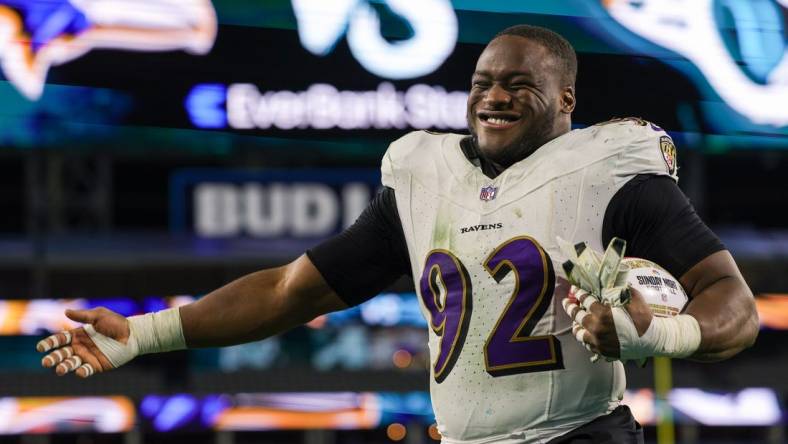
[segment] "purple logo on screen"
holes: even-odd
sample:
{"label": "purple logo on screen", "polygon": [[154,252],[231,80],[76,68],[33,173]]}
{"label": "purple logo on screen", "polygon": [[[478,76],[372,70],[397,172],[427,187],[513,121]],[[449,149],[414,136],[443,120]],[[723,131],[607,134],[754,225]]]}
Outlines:
{"label": "purple logo on screen", "polygon": [[488,201],[493,200],[497,196],[497,192],[498,188],[491,185],[481,189],[480,195],[480,199],[483,201]]}

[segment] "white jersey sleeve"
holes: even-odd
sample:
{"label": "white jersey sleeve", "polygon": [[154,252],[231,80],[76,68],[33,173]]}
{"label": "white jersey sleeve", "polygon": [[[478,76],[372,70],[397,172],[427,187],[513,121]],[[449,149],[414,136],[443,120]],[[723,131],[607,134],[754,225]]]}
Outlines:
{"label": "white jersey sleeve", "polygon": [[452,134],[438,134],[425,131],[413,131],[391,143],[383,159],[381,166],[381,174],[382,184],[396,190],[403,187],[405,183],[413,177],[418,177],[421,182],[437,182],[441,176],[435,169],[440,167],[440,156],[438,152],[440,145],[437,141],[449,138],[453,142],[458,139],[458,135]]}
{"label": "white jersey sleeve", "polygon": [[676,149],[672,139],[666,132],[654,124],[641,119],[633,118],[627,118],[601,123],[589,128],[590,132],[597,132],[597,137],[602,137],[603,143],[609,149],[619,153],[617,162],[614,167],[614,174],[618,182],[624,182],[636,175],[643,174],[666,175],[678,180],[677,169],[678,171]]}

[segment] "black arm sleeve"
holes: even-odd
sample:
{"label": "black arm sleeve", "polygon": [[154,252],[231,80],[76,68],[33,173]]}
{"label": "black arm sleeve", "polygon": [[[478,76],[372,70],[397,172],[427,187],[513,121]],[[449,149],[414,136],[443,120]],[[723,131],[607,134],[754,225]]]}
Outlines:
{"label": "black arm sleeve", "polygon": [[373,200],[353,225],[335,237],[326,241],[307,251],[307,255],[329,285],[345,303],[351,306],[357,305],[375,296],[403,275],[411,273],[409,257],[402,227],[397,210],[394,190],[386,187]]}
{"label": "black arm sleeve", "polygon": [[611,200],[607,208],[603,223],[602,237],[603,245],[607,245],[612,237],[619,237],[627,241],[626,255],[648,259],[660,265],[677,278],[681,278],[690,268],[709,255],[725,248],[721,241],[701,220],[687,198],[672,179],[666,176],[648,175],[638,175],[622,187]]}

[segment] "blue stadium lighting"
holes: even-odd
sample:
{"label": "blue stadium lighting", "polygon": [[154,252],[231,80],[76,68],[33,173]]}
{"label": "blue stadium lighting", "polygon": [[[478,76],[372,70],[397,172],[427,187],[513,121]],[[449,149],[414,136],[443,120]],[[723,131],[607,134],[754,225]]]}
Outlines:
{"label": "blue stadium lighting", "polygon": [[226,101],[227,90],[226,86],[219,84],[197,84],[189,93],[184,102],[185,108],[193,125],[199,128],[210,129],[224,128],[227,124],[226,110],[223,108]]}
{"label": "blue stadium lighting", "polygon": [[163,310],[169,308],[169,304],[163,298],[157,297],[148,297],[144,299],[142,304],[143,308],[143,312],[153,312]]}
{"label": "blue stadium lighting", "polygon": [[141,402],[139,408],[142,415],[148,418],[153,418],[161,408],[163,404],[165,399],[163,396],[155,395],[149,395],[144,398]]}
{"label": "blue stadium lighting", "polygon": [[227,395],[208,395],[203,401],[201,417],[201,422],[203,426],[208,427],[215,423],[218,416],[225,410],[231,406],[231,397]]}
{"label": "blue stadium lighting", "polygon": [[406,325],[420,327],[426,327],[426,322],[421,313],[415,293],[406,293],[398,294],[393,293],[389,294],[382,294],[377,297],[363,303],[360,307],[360,315],[365,324],[370,325],[392,326],[395,325]]}
{"label": "blue stadium lighting", "polygon": [[171,431],[181,427],[189,422],[198,414],[199,405],[195,396],[182,394],[184,395],[176,395],[167,400],[164,405],[155,417],[153,424],[156,430],[163,432]]}
{"label": "blue stadium lighting", "polygon": [[92,308],[102,306],[125,316],[135,315],[143,312],[137,301],[129,298],[115,297],[117,298],[97,299],[91,299],[87,300],[87,308]]}

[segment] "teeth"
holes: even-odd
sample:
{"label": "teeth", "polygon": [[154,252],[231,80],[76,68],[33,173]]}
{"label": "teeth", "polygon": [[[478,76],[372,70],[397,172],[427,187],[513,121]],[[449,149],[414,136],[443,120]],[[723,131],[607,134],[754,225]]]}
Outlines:
{"label": "teeth", "polygon": [[499,125],[503,125],[510,122],[508,120],[501,118],[489,118],[486,120],[490,123],[496,124]]}

